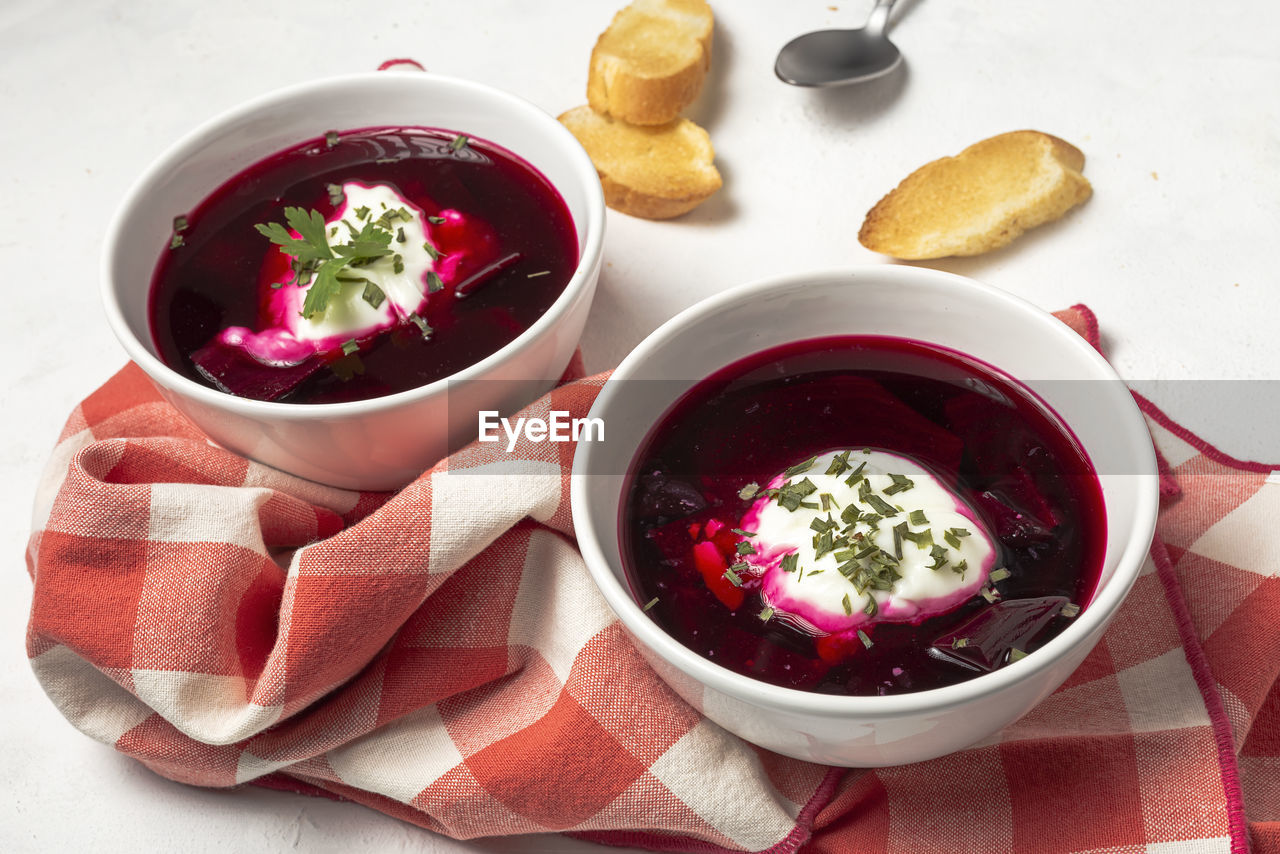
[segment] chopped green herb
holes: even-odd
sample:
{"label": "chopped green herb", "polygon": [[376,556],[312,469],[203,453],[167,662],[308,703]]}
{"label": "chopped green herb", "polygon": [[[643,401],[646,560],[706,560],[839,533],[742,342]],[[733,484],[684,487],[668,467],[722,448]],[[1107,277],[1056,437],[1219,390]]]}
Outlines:
{"label": "chopped green herb", "polygon": [[932,529],[927,529],[917,532],[906,530],[902,531],[902,539],[914,542],[920,550],[927,550],[932,548],[934,544],[932,536]]}
{"label": "chopped green herb", "polygon": [[[777,491],[777,501],[779,505],[793,512],[803,506],[803,499],[817,491],[817,486],[807,477],[797,484],[787,483]],[[813,509],[817,509],[817,505],[813,504]]]}
{"label": "chopped green herb", "polygon": [[856,632],[858,636],[865,648],[869,649],[873,646],[873,642],[866,632],[860,629]]}
{"label": "chopped green herb", "polygon": [[757,495],[759,491],[758,483],[752,482],[740,489],[738,493],[740,499],[745,500],[749,500]]}
{"label": "chopped green herb", "polygon": [[921,526],[929,524],[927,517],[922,509],[913,509],[908,516],[908,519],[911,524]]}
{"label": "chopped green herb", "polygon": [[174,217],[172,224],[172,228],[174,232],[179,233],[187,230],[189,226],[188,218],[184,215],[179,215]]}
{"label": "chopped green herb", "polygon": [[172,250],[182,246],[185,242],[182,234],[175,232],[172,236],[168,249]]}
{"label": "chopped green herb", "polygon": [[393,269],[395,274],[400,274],[404,272],[405,266],[403,261],[403,257],[399,254],[395,254],[393,257]]}
{"label": "chopped green herb", "polygon": [[784,478],[788,478],[808,471],[813,465],[816,460],[816,456],[808,459],[791,467],[786,469],[783,474]]}
{"label": "chopped green herb", "polygon": [[428,254],[433,261],[438,260],[442,255],[439,250],[428,241],[423,243],[423,248]]}
{"label": "chopped green herb", "polygon": [[947,544],[956,549],[961,548],[961,540],[950,529],[944,532],[943,537]]}
{"label": "chopped green herb", "polygon": [[446,218],[440,216],[436,216],[428,216],[428,222],[437,225],[446,223]]}
{"label": "chopped green herb", "polygon": [[856,485],[865,478],[863,472],[868,464],[864,461],[857,466],[845,481],[846,486],[852,487]]}
{"label": "chopped green herb", "polygon": [[741,556],[758,554],[757,552],[750,542],[744,540],[737,543],[736,548],[737,554]]}
{"label": "chopped green herb", "polygon": [[335,208],[341,206],[345,200],[345,196],[342,185],[331,183],[326,185],[330,203]]}
{"label": "chopped green herb", "polygon": [[862,611],[867,615],[872,617],[876,616],[878,609],[878,604],[873,596],[868,596],[868,600]]}
{"label": "chopped green herb", "polygon": [[948,553],[946,548],[940,545],[933,545],[930,550],[930,555],[935,562],[927,568],[934,570],[938,570],[944,568],[948,562]]}
{"label": "chopped green herb", "polygon": [[988,587],[984,587],[980,592],[980,594],[988,603],[993,604],[999,600],[999,593],[992,588]]}
{"label": "chopped green herb", "polygon": [[552,272],[548,270],[544,270],[527,274],[527,278],[535,278],[548,275]]}
{"label": "chopped green herb", "polygon": [[331,130],[326,132],[324,136],[326,147],[331,148],[335,147],[339,141],[339,135],[337,131]]}
{"label": "chopped green herb", "polygon": [[798,565],[798,554],[794,553],[789,553],[782,558],[780,565],[784,572],[792,572],[796,570]]}
{"label": "chopped green herb", "polygon": [[468,145],[468,138],[464,135],[458,135],[451,141],[450,146],[451,150],[455,152],[459,151]]}
{"label": "chopped green herb", "polygon": [[766,622],[772,618],[775,612],[773,608],[767,606],[759,612],[758,617],[762,622]]}
{"label": "chopped green herb", "polygon": [[425,319],[415,313],[408,314],[408,319],[418,327],[424,339],[429,339],[434,331]]}
{"label": "chopped green herb", "polygon": [[1074,603],[1068,603],[1060,609],[1060,615],[1068,619],[1076,617],[1080,612],[1080,606]]}
{"label": "chopped green herb", "polygon": [[405,243],[407,238],[406,239],[405,233],[403,227],[400,227],[397,229],[396,240],[399,243]]}
{"label": "chopped green herb", "polygon": [[969,645],[969,639],[965,637],[961,637],[959,638],[955,638],[951,643],[951,649],[956,650],[963,649]]}
{"label": "chopped green herb", "polygon": [[844,594],[842,601],[842,605],[846,615],[852,615],[852,605],[848,594]]}
{"label": "chopped green herb", "polygon": [[1009,664],[1020,660],[1026,657],[1027,653],[1015,647],[1009,649]]}
{"label": "chopped green herb", "polygon": [[818,533],[829,531],[837,527],[837,525],[829,516],[825,519],[817,517],[811,520],[810,529]]}
{"label": "chopped green herb", "polygon": [[736,528],[731,528],[731,531],[741,536],[750,538],[758,535],[757,532],[751,532]]}
{"label": "chopped green herb", "polygon": [[653,608],[659,601],[659,597],[655,597],[650,600],[643,606],[642,610],[646,612]]}
{"label": "chopped green herb", "polygon": [[893,482],[891,486],[887,487],[883,490],[884,494],[890,495],[909,490],[914,487],[914,482],[903,475],[891,473],[888,475]]}
{"label": "chopped green herb", "polygon": [[354,212],[358,220],[364,221],[368,219],[371,213],[371,209],[367,206],[360,206],[362,207],[356,208]]}
{"label": "chopped green herb", "polygon": [[952,566],[952,571],[963,578],[964,575],[967,570],[967,560],[962,560]]}
{"label": "chopped green herb", "polygon": [[351,355],[359,350],[358,342],[353,338],[344,342],[341,346],[342,351],[344,355]]}
{"label": "chopped green herb", "polygon": [[887,517],[891,517],[898,514],[898,510],[873,492],[868,494],[863,501],[868,504],[882,516]]}
{"label": "chopped green herb", "polygon": [[726,569],[723,575],[734,587],[741,587],[742,583],[742,579],[735,571],[733,567]]}
{"label": "chopped green herb", "polygon": [[439,276],[433,271],[427,271],[426,277],[429,293],[437,293],[443,289],[443,283]]}
{"label": "chopped green herb", "polygon": [[364,373],[364,366],[358,355],[353,353],[342,357],[336,360],[329,365],[331,371],[340,378],[344,382],[348,381],[356,375]]}
{"label": "chopped green herb", "polygon": [[378,285],[371,281],[366,280],[364,289],[362,293],[362,297],[372,308],[377,309],[385,299],[385,294]]}
{"label": "chopped green herb", "polygon": [[994,570],[990,573],[989,580],[992,583],[996,583],[1010,577],[1011,573],[1007,568],[1001,567]]}
{"label": "chopped green herb", "polygon": [[825,473],[827,475],[834,476],[838,476],[849,470],[850,466],[848,459],[851,452],[847,450],[834,456]]}

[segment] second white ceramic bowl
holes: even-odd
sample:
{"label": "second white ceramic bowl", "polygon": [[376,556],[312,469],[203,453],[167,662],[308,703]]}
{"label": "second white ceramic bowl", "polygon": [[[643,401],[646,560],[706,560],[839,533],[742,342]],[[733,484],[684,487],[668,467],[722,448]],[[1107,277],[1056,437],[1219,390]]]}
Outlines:
{"label": "second white ceramic bowl", "polygon": [[[131,358],[147,373],[164,397],[222,446],[295,475],[341,487],[378,490],[400,487],[451,451],[476,437],[478,411],[513,412],[552,386],[564,371],[579,341],[599,276],[605,224],[603,194],[595,168],[577,140],[553,117],[518,97],[481,84],[420,72],[371,72],[306,83],[260,97],[197,128],[163,154],[131,190],[107,233],[101,283],[109,322]],[[148,326],[148,294],[158,255],[168,243],[174,215],[188,211],[232,176],[269,155],[328,132],[381,126],[425,126],[462,132],[506,147],[540,171],[561,194],[575,223],[579,248],[577,270],[558,299],[533,325],[505,347],[450,377],[408,391],[369,400],[324,404],[293,404],[240,399],[197,383],[169,368],[158,356]]]}
{"label": "second white ceramic bowl", "polygon": [[[681,696],[716,722],[749,741],[787,755],[824,764],[867,766],[900,764],[938,757],[983,739],[1021,716],[1063,682],[1093,648],[1137,577],[1152,539],[1158,504],[1157,469],[1149,433],[1131,395],[1105,360],[1087,343],[1054,317],[1007,293],[962,277],[922,268],[883,266],[798,275],[761,281],[726,292],[690,308],[655,331],[624,360],[599,395],[590,415],[605,421],[608,442],[579,444],[574,463],[572,502],[577,537],[592,576],[643,655]],[[1105,503],[1107,539],[1102,575],[1092,601],[1061,634],[1022,660],[957,685],[909,694],[863,697],[819,695],[764,683],[721,667],[678,643],[644,613],[630,592],[620,552],[619,509],[628,470],[642,441],[664,412],[697,381],[746,356],[785,343],[818,337],[851,334],[889,335],[934,343],[971,355],[1004,372],[1038,395],[1071,428],[1098,472]]]}

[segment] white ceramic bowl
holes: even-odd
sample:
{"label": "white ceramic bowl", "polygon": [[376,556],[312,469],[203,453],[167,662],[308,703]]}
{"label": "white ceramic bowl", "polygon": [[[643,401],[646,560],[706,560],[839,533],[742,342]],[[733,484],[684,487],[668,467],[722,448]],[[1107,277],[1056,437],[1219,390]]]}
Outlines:
{"label": "white ceramic bowl", "polygon": [[[107,233],[101,283],[109,322],[131,358],[149,375],[164,397],[224,447],[304,478],[349,488],[386,489],[401,486],[452,450],[476,438],[478,410],[511,412],[543,393],[563,373],[577,345],[599,277],[605,224],[603,196],[595,168],[576,139],[554,118],[522,99],[481,84],[418,72],[370,72],[307,83],[265,95],[218,117],[191,132],[158,159],[131,190]],[[507,346],[452,376],[409,391],[363,401],[322,404],[286,404],[236,398],[192,381],[161,362],[148,328],[147,296],[156,263],[170,236],[173,216],[191,209],[229,178],[268,155],[330,131],[392,125],[437,127],[462,132],[499,144],[523,158],[550,180],[563,197],[576,226],[580,258],[571,282],[544,315]]]}
{"label": "white ceramic bowl", "polygon": [[[574,462],[572,505],[577,538],[592,576],[644,656],[682,697],[728,730],[770,750],[819,763],[852,766],[901,764],[938,757],[983,739],[1018,718],[1063,682],[1094,646],[1137,577],[1153,536],[1158,500],[1156,463],[1146,425],[1126,388],[1096,351],[1058,320],[1012,295],[962,277],[922,268],[881,266],[782,277],[739,287],[695,305],[659,328],[625,359],[600,393],[590,415],[605,420],[607,443],[580,443]],[[771,685],[725,669],[676,642],[642,611],[628,588],[619,547],[619,508],[628,469],[642,440],[669,406],[694,383],[747,355],[792,341],[839,334],[889,335],[936,343],[971,355],[1015,378],[1045,401],[1073,431],[1098,471],[1105,502],[1107,542],[1100,583],[1091,602],[1061,634],[1024,659],[957,685],[896,696],[848,697],[815,694]]]}

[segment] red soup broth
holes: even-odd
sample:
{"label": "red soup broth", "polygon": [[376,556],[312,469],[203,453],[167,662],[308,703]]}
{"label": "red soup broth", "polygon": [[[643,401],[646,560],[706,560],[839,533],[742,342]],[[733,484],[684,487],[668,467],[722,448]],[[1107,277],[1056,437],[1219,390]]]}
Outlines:
{"label": "red soup broth", "polygon": [[[695,385],[666,412],[640,446],[624,487],[620,526],[624,565],[635,597],[662,628],[689,649],[731,670],[777,685],[828,694],[877,695],[911,692],[952,685],[1005,665],[1056,637],[1088,602],[1098,582],[1106,543],[1105,513],[1099,481],[1085,452],[1052,412],[1025,388],[983,363],[950,350],[910,340],[871,336],[842,336],[791,343],[740,360]],[[874,622],[861,642],[832,649],[826,637],[778,613],[764,620],[759,579],[747,577],[735,589],[694,557],[708,554],[710,540],[728,565],[744,536],[733,531],[754,501],[741,495],[745,483],[764,484],[800,460],[848,447],[882,450],[916,461],[954,491],[991,534],[997,550],[995,565],[1009,574],[950,611],[915,622]]]}
{"label": "red soup broth", "polygon": [[[267,290],[289,262],[254,226],[284,220],[283,209],[293,206],[332,216],[337,204],[329,187],[347,182],[388,185],[428,215],[454,210],[481,224],[488,246],[441,291],[430,296],[421,315],[431,328],[429,336],[409,322],[361,343],[356,369],[330,369],[331,355],[290,375],[241,357],[223,391],[288,403],[321,403],[365,399],[399,392],[445,378],[501,349],[528,328],[554,303],[573,275],[578,259],[576,231],[566,204],[548,180],[529,164],[497,144],[443,130],[415,127],[382,127],[330,134],[270,156],[234,176],[188,213],[172,247],[164,249],[154,274],[149,309],[152,337],[165,364],[197,382],[219,387],[197,368],[192,357],[228,327],[262,328]],[[480,238],[475,233],[443,226],[432,233],[441,250],[470,250]]]}

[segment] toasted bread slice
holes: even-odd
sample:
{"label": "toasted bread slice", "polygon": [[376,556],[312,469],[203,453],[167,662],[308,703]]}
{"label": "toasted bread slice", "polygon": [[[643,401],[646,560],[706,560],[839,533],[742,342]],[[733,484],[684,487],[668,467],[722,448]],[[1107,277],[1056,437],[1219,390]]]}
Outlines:
{"label": "toasted bread slice", "polygon": [[707,132],[692,121],[682,118],[661,126],[636,126],[602,115],[586,105],[562,113],[559,119],[581,142],[597,168],[608,206],[630,215],[653,219],[665,219],[681,215],[699,204],[721,187],[722,179],[714,164],[714,150]]}
{"label": "toasted bread slice", "polygon": [[588,103],[596,110],[633,124],[658,125],[670,122],[697,97],[710,64],[713,23],[712,11],[704,0],[636,0],[616,14],[609,27],[599,38],[591,55],[587,92]]}
{"label": "toasted bread slice", "polygon": [[1081,173],[1085,155],[1071,144],[1051,135],[1027,129],[1002,134],[971,145],[958,155],[934,161],[913,172],[869,211],[859,233],[860,243],[874,251],[902,259],[922,259],[979,254],[1006,245],[1028,229],[1061,217],[1067,210],[1089,198],[1093,189]]}

